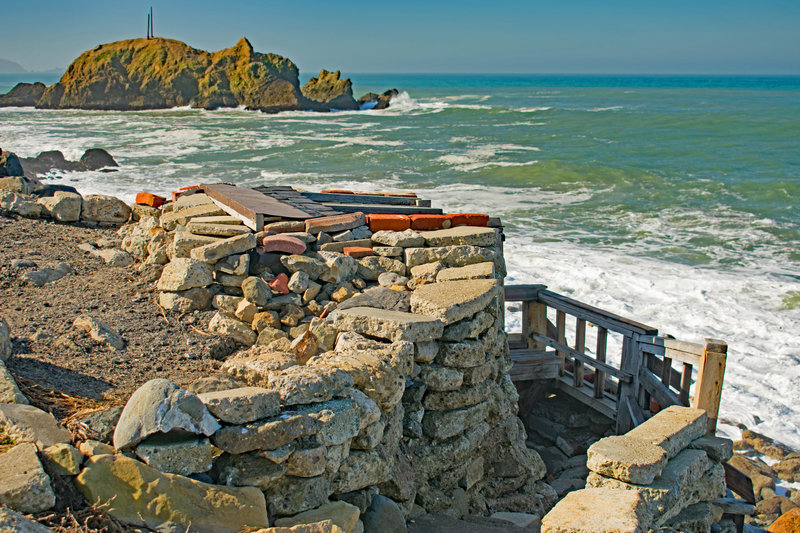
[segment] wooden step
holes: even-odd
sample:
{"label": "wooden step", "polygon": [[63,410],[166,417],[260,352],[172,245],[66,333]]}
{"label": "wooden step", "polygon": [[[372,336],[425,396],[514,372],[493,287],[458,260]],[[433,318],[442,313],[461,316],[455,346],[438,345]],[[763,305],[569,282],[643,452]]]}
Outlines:
{"label": "wooden step", "polygon": [[554,379],[558,377],[558,370],[560,360],[555,351],[548,351],[525,349],[514,349],[509,352],[514,365],[509,373],[513,381],[539,380],[548,379]]}

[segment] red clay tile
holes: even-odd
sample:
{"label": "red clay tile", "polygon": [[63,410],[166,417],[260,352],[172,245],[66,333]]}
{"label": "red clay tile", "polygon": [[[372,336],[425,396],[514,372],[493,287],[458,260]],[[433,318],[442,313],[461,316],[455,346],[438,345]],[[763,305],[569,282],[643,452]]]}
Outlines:
{"label": "red clay tile", "polygon": [[166,198],[146,192],[142,192],[137,194],[135,201],[136,204],[145,205],[155,208],[158,208],[166,202]]}
{"label": "red clay tile", "polygon": [[264,252],[279,252],[298,255],[304,253],[307,249],[305,242],[295,237],[284,235],[268,235],[263,238],[262,243]]}
{"label": "red clay tile", "polygon": [[411,219],[405,215],[381,214],[372,214],[367,216],[367,220],[370,231],[375,232],[384,230],[393,231],[404,231],[411,228]]}
{"label": "red clay tile", "polygon": [[272,290],[284,295],[289,294],[288,281],[288,277],[285,273],[281,273],[272,281],[268,283]]}
{"label": "red clay tile", "polygon": [[374,252],[372,248],[364,247],[353,246],[351,247],[344,247],[343,250],[344,255],[352,257],[357,258],[365,257],[374,255]]}
{"label": "red clay tile", "polygon": [[410,215],[411,223],[411,229],[416,230],[429,230],[446,229],[451,227],[451,220],[445,215],[418,214],[416,215]]}
{"label": "red clay tile", "polygon": [[349,190],[343,190],[333,189],[331,190],[324,190],[320,191],[321,193],[330,194],[354,194],[354,192]]}
{"label": "red clay tile", "polygon": [[365,224],[366,220],[364,213],[359,212],[345,214],[314,218],[305,220],[305,229],[307,233],[317,234],[321,232],[331,233],[343,231],[356,228]]}
{"label": "red clay tile", "polygon": [[182,196],[194,194],[201,193],[202,191],[199,186],[190,186],[188,187],[183,187],[176,191],[172,191],[172,200],[173,202]]}
{"label": "red clay tile", "polygon": [[464,214],[451,214],[447,215],[451,221],[452,227],[461,226],[475,226],[484,227],[488,226],[489,220],[489,215],[481,214],[466,213]]}

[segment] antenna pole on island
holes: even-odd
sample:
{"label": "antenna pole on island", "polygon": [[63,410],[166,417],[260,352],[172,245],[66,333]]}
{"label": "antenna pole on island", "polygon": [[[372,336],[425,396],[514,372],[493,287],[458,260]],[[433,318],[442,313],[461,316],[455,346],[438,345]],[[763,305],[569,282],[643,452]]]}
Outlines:
{"label": "antenna pole on island", "polygon": [[147,37],[146,37],[149,41],[150,37],[150,33],[151,21],[150,14],[148,14],[147,17]]}
{"label": "antenna pole on island", "polygon": [[154,37],[153,25],[153,9],[151,5],[150,10],[149,22],[150,24],[150,36],[153,37]]}

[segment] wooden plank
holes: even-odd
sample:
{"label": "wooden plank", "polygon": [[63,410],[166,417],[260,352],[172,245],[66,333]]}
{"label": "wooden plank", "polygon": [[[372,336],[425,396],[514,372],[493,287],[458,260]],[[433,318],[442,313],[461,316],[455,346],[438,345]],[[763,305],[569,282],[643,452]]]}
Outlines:
{"label": "wooden plank", "polygon": [[547,288],[545,285],[532,284],[530,285],[509,285],[504,287],[505,301],[536,301],[538,297],[539,292]]}
{"label": "wooden plank", "polygon": [[509,374],[513,381],[553,379],[558,376],[558,359],[554,351],[528,350],[513,350],[509,353],[514,364]]}
{"label": "wooden plank", "polygon": [[417,198],[416,201],[415,205],[422,207],[431,207],[432,201],[427,199],[421,199]]}
{"label": "wooden plank", "polygon": [[[526,302],[524,305],[528,306],[528,316],[530,332],[538,334],[547,335],[547,308],[545,305],[538,302]],[[540,341],[536,340],[531,337],[531,343],[530,348],[537,350],[544,350],[547,346]]]}
{"label": "wooden plank", "polygon": [[725,471],[726,486],[749,503],[755,506],[756,502],[752,481],[747,475],[723,460],[722,464]]}
{"label": "wooden plank", "polygon": [[[604,362],[606,361],[607,341],[607,329],[602,327],[598,327],[595,357],[598,361]],[[605,390],[606,373],[599,369],[596,373],[594,386],[595,390],[594,394],[595,398],[601,398]]]}
{"label": "wooden plank", "polygon": [[[577,317],[576,324],[575,350],[581,354],[585,354],[586,348],[585,344],[586,330],[586,320]],[[573,361],[573,369],[574,386],[578,387],[582,385],[584,380],[584,369],[582,359],[576,358]]]}
{"label": "wooden plank", "polygon": [[585,385],[579,388],[573,387],[572,382],[573,379],[571,375],[566,375],[558,378],[556,382],[559,391],[564,393],[615,421],[617,414],[617,407],[614,401],[608,398],[599,399],[593,398],[593,389]]}
{"label": "wooden plank", "polygon": [[627,413],[631,420],[634,427],[642,424],[646,420],[642,411],[638,404],[630,397],[626,397],[625,402],[625,408]]}
{"label": "wooden plank", "polygon": [[625,335],[623,339],[621,363],[620,366],[621,370],[632,375],[633,379],[629,382],[620,381],[618,391],[618,398],[617,403],[619,409],[616,418],[616,433],[621,434],[625,433],[636,426],[632,412],[633,408],[627,405],[635,403],[639,393],[639,389],[638,376],[642,361],[641,353],[638,349],[638,336],[635,340],[633,336]]}
{"label": "wooden plank", "polygon": [[606,363],[599,362],[590,356],[581,353],[575,350],[571,347],[548,337],[536,334],[533,334],[534,339],[539,341],[557,350],[563,351],[569,356],[580,360],[596,369],[600,369],[622,381],[629,382],[632,380],[632,375],[627,372],[618,369]]}
{"label": "wooden plank", "polygon": [[726,353],[706,351],[700,363],[692,407],[706,410],[708,415],[708,434],[712,435],[715,433],[720,404],[722,388],[726,364]]}
{"label": "wooden plank", "polygon": [[513,332],[508,334],[508,341],[509,349],[527,349],[527,343],[524,342],[521,333]]}
{"label": "wooden plank", "polygon": [[661,408],[665,408],[671,405],[680,405],[678,397],[673,394],[649,369],[642,367],[639,373],[639,381],[642,387],[646,389],[650,394],[658,403]]}
{"label": "wooden plank", "polygon": [[681,383],[680,390],[679,398],[681,405],[688,406],[690,405],[690,389],[692,381],[692,372],[693,368],[692,365],[684,363],[683,366],[683,371]]}
{"label": "wooden plank", "polygon": [[619,333],[626,334],[657,335],[657,329],[614,314],[550,291],[544,290],[539,293],[539,300],[554,308],[563,310],[570,314]]}
{"label": "wooden plank", "polygon": [[[557,310],[556,319],[556,338],[559,343],[566,345],[566,313],[561,310]],[[565,352],[558,350],[558,354],[560,358],[560,374],[563,375],[565,370],[566,354]]]}
{"label": "wooden plank", "polygon": [[256,231],[263,230],[265,216],[305,220],[310,217],[307,213],[268,196],[261,192],[248,188],[219,183],[217,184],[204,184],[200,186],[209,197],[224,208],[232,215],[242,217],[245,224]]}
{"label": "wooden plank", "polygon": [[656,355],[665,356],[677,361],[694,365],[698,364],[703,352],[703,345],[666,338],[660,337],[646,337],[641,344],[643,350],[647,351]]}
{"label": "wooden plank", "polygon": [[418,205],[418,199],[411,197],[374,195],[352,194],[326,193],[307,192],[301,192],[300,194],[306,198],[315,202],[325,203],[346,204],[371,204],[369,205],[382,204],[412,206]]}
{"label": "wooden plank", "polygon": [[371,205],[367,204],[342,204],[324,203],[323,205],[333,208],[342,213],[363,212],[367,214],[442,214],[442,210],[438,208],[414,206]]}

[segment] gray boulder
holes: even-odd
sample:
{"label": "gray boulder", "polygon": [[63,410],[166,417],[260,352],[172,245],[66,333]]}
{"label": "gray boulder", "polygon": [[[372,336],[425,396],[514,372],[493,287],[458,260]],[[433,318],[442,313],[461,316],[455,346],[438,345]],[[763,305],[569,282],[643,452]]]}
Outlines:
{"label": "gray boulder", "polygon": [[364,527],[364,533],[404,533],[407,531],[405,518],[398,505],[391,499],[382,495],[375,495],[370,506],[367,510],[361,517]]}

